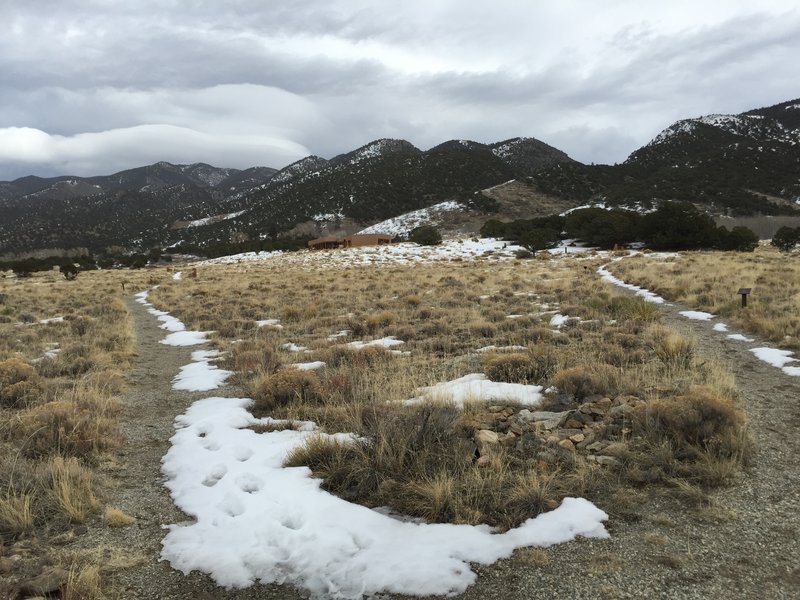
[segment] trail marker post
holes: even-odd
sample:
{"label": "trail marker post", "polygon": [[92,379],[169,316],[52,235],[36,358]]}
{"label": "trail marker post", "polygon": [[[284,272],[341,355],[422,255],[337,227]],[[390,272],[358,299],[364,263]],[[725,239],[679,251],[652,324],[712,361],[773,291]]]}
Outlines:
{"label": "trail marker post", "polygon": [[747,307],[747,297],[751,292],[751,288],[740,288],[737,293],[741,295],[741,304],[742,308]]}

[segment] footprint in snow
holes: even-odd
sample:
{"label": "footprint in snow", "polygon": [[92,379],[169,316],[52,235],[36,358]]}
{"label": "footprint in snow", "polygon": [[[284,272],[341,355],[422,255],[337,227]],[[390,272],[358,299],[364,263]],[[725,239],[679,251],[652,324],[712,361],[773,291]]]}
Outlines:
{"label": "footprint in snow", "polygon": [[212,468],[211,472],[206,476],[201,483],[207,487],[213,487],[225,476],[227,472],[227,468],[223,465],[217,465]]}
{"label": "footprint in snow", "polygon": [[233,451],[234,456],[237,461],[244,462],[250,459],[253,455],[254,451],[247,447],[240,446],[234,448]]}
{"label": "footprint in snow", "polygon": [[252,493],[259,491],[263,485],[263,481],[254,475],[245,473],[237,478],[236,482],[238,486],[243,492]]}

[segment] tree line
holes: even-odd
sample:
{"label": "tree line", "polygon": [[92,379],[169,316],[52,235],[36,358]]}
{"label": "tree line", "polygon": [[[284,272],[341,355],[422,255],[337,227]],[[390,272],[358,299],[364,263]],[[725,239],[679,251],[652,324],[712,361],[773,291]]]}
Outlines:
{"label": "tree line", "polygon": [[758,246],[758,238],[750,229],[741,226],[733,227],[730,231],[725,227],[717,226],[712,217],[701,211],[689,202],[665,202],[652,212],[644,214],[622,209],[585,208],[574,210],[563,216],[550,216],[504,223],[496,220],[488,220],[481,229],[481,234],[487,237],[494,237],[518,243],[533,252],[554,246],[562,239],[578,239],[590,245],[606,249],[641,241],[651,249],[670,250],[716,249],[723,250],[752,251]]}

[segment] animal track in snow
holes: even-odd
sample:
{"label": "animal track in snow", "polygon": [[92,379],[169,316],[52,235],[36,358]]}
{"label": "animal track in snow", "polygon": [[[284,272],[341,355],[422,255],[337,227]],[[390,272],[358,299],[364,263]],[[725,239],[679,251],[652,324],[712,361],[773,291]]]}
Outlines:
{"label": "animal track in snow", "polygon": [[240,462],[244,462],[248,460],[253,456],[254,452],[253,450],[247,447],[242,446],[238,446],[233,449],[233,453],[236,460]]}
{"label": "animal track in snow", "polygon": [[216,485],[227,473],[227,466],[220,464],[212,468],[211,472],[206,476],[202,483],[207,487],[212,487]]}
{"label": "animal track in snow", "polygon": [[252,493],[259,491],[263,487],[263,482],[260,478],[248,473],[240,475],[236,480],[236,483],[243,492]]}

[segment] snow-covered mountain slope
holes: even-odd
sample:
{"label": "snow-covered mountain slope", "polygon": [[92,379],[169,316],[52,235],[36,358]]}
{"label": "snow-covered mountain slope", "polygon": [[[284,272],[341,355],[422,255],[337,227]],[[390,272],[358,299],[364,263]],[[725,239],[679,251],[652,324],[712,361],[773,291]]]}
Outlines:
{"label": "snow-covered mountain slope", "polygon": [[424,225],[441,226],[448,213],[463,212],[467,208],[462,204],[455,201],[445,201],[432,206],[403,214],[383,221],[366,228],[358,233],[369,234],[383,233],[395,236],[400,235],[404,236],[417,227]]}

